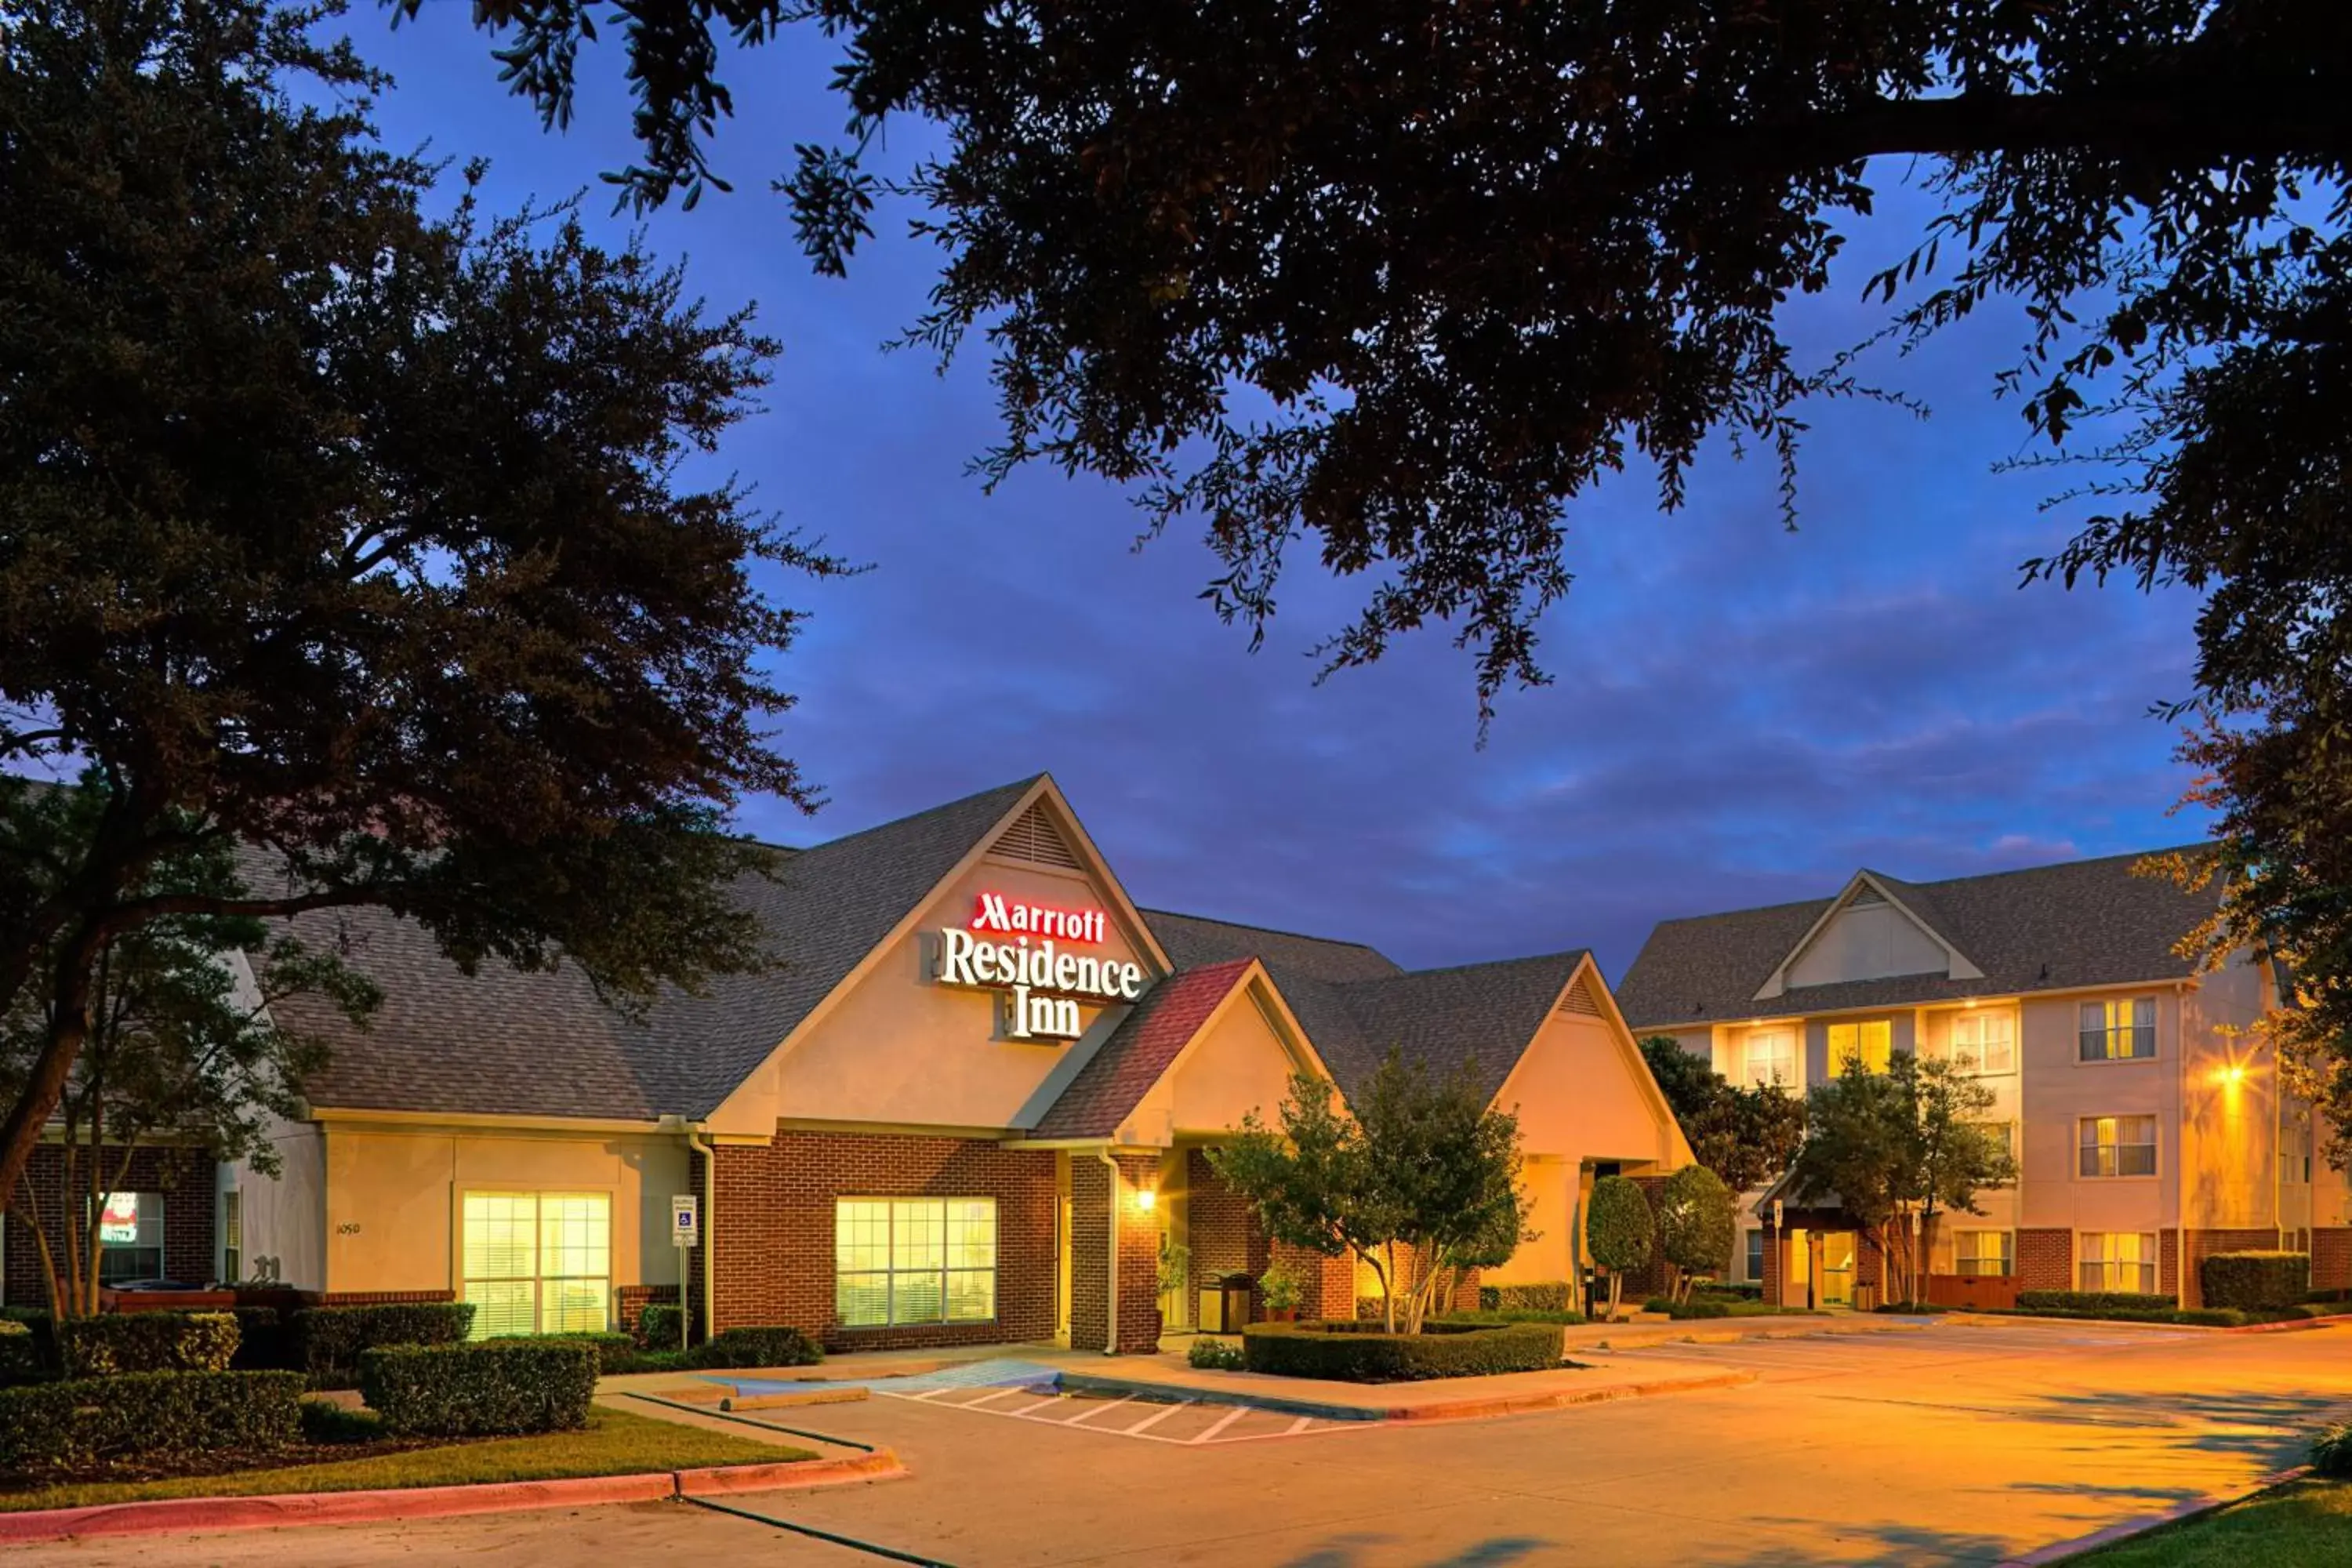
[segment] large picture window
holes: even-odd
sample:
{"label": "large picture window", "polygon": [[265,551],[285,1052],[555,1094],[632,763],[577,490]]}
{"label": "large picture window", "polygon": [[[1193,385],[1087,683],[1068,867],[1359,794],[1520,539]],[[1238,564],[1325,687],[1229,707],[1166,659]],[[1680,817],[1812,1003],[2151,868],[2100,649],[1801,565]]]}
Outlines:
{"label": "large picture window", "polygon": [[1859,1060],[1868,1072],[1884,1073],[1890,1068],[1892,1050],[1892,1022],[1884,1019],[1829,1025],[1826,1032],[1830,1071],[1833,1077],[1843,1073],[1849,1063]]}
{"label": "large picture window", "polygon": [[462,1300],[475,1304],[474,1337],[607,1329],[611,1289],[611,1199],[605,1194],[469,1192],[463,1196]]}
{"label": "large picture window", "polygon": [[2143,1115],[2084,1118],[2080,1121],[2080,1176],[2086,1177],[2154,1176],[2157,1173],[2156,1118]]}
{"label": "large picture window", "polygon": [[97,1221],[100,1246],[100,1281],[102,1287],[163,1278],[164,1197],[160,1192],[123,1193],[104,1194]]}
{"label": "large picture window", "polygon": [[2084,1232],[2079,1235],[2078,1252],[2079,1288],[2084,1290],[2153,1294],[2158,1289],[2158,1237],[2152,1233],[2107,1233]]}
{"label": "large picture window", "polygon": [[1949,1056],[1960,1070],[1982,1076],[2009,1074],[2016,1070],[2015,1045],[2012,1017],[2005,1012],[1970,1012],[1956,1015],[1951,1023]]}
{"label": "large picture window", "polygon": [[2146,1059],[2156,1057],[2156,1004],[2152,996],[2081,1004],[2079,1011],[2079,1052],[2081,1061]]}
{"label": "large picture window", "polygon": [[836,1317],[844,1327],[879,1327],[904,1324],[991,1321],[995,1316],[997,1211],[993,1198],[843,1198],[836,1201]]}

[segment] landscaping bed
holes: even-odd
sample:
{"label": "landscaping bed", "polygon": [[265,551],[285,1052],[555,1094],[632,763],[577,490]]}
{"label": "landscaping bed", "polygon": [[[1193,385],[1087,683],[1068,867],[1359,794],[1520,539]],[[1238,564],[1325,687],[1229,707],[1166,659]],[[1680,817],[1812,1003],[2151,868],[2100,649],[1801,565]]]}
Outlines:
{"label": "landscaping bed", "polygon": [[1363,1383],[1408,1381],[1558,1369],[1563,1359],[1563,1339],[1559,1324],[1528,1322],[1458,1322],[1433,1319],[1419,1334],[1388,1333],[1377,1323],[1346,1321],[1252,1324],[1243,1334],[1244,1364],[1251,1373]]}
{"label": "landscaping bed", "polygon": [[459,1439],[385,1436],[362,1415],[339,1440],[306,1440],[265,1455],[222,1452],[114,1470],[108,1479],[0,1482],[0,1512],[186,1498],[395,1489],[642,1473],[725,1465],[796,1461],[815,1458],[810,1451],[598,1407],[591,1411],[583,1428],[523,1436]]}

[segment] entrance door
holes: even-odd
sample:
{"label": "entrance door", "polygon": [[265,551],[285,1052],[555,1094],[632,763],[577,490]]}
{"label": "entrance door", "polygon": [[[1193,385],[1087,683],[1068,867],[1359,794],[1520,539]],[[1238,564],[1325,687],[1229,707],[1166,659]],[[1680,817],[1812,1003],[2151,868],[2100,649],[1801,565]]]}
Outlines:
{"label": "entrance door", "polygon": [[1848,1307],[1852,1305],[1855,1259],[1855,1237],[1853,1232],[1828,1232],[1822,1234],[1820,1298],[1822,1306]]}

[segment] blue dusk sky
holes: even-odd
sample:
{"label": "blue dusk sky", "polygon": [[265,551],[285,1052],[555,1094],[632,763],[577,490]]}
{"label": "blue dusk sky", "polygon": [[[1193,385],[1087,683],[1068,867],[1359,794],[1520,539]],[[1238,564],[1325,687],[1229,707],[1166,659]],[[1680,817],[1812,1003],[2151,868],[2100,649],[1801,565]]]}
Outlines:
{"label": "blue dusk sky", "polygon": [[[2000,310],[1906,358],[1878,355],[1873,378],[1925,400],[1930,418],[1870,402],[1820,405],[1803,456],[1799,531],[1781,528],[1770,465],[1715,450],[1680,512],[1663,515],[1639,470],[1577,502],[1568,519],[1572,589],[1542,627],[1549,688],[1505,693],[1485,748],[1478,747],[1472,662],[1436,630],[1400,645],[1381,666],[1315,684],[1311,644],[1345,622],[1370,584],[1330,580],[1304,549],[1285,576],[1279,622],[1255,654],[1197,597],[1214,568],[1199,538],[1175,532],[1136,550],[1139,517],[1117,488],[1039,468],[985,496],[965,466],[997,433],[982,353],[950,366],[881,346],[921,310],[936,258],[887,206],[847,281],[812,276],[769,184],[796,142],[834,138],[843,113],[824,89],[835,47],[805,27],[728,68],[740,114],[718,143],[734,193],[645,220],[652,248],[688,259],[690,286],[719,308],[757,301],[760,325],[785,345],[764,409],[736,430],[724,458],[782,518],[873,569],[847,581],[772,584],[813,618],[778,669],[799,700],[779,737],[828,798],[814,819],[772,800],[745,803],[743,826],[786,844],[825,839],[1043,769],[1052,772],[1139,903],[1369,942],[1415,967],[1590,945],[1620,975],[1657,919],[1828,894],[1858,865],[1922,880],[2169,845],[2202,836],[2202,818],[2169,813],[2189,780],[2149,704],[2188,693],[2195,601],[2186,595],[2018,585],[2018,562],[2060,545],[2074,514],[2042,510],[2052,475],[1994,471],[2031,449],[2016,406],[1992,395],[2025,328]],[[506,96],[467,5],[438,0],[397,30],[365,0],[348,20],[364,53],[398,78],[377,116],[388,142],[456,159],[488,153],[493,207],[581,191],[597,233],[626,234],[596,175],[632,161],[617,49],[609,41],[583,53],[580,116],[567,135],[543,134],[530,107]],[[1790,312],[1791,339],[1816,363],[1883,323],[1858,298],[1868,273],[1910,250],[1930,209],[1893,165],[1830,293]],[[892,128],[894,160],[923,147],[924,126]]]}

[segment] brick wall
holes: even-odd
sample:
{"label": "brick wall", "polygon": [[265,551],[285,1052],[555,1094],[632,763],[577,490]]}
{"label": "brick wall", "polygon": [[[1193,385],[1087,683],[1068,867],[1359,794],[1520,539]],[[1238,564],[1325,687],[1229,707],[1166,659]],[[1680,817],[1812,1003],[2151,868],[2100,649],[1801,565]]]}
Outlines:
{"label": "brick wall", "polygon": [[2165,1229],[2159,1233],[2158,1292],[2179,1296],[2181,1289],[2180,1282],[2179,1234],[2177,1229]]}
{"label": "brick wall", "polygon": [[1119,1353],[1151,1353],[1158,1346],[1158,1230],[1152,1217],[1139,1211],[1131,1200],[1133,1189],[1157,1185],[1158,1162],[1150,1156],[1118,1156],[1123,1191],[1112,1194],[1109,1173],[1091,1152],[1079,1151],[1071,1156],[1071,1345],[1077,1350],[1102,1350],[1108,1337],[1108,1321],[1109,1224],[1118,1224]]}
{"label": "brick wall", "polygon": [[2061,1228],[2018,1229],[2015,1237],[2017,1268],[2021,1290],[2062,1290],[2074,1289],[2072,1231]]}
{"label": "brick wall", "polygon": [[[220,1267],[215,1248],[215,1164],[208,1154],[188,1150],[144,1148],[134,1151],[120,1190],[161,1193],[164,1195],[164,1276],[199,1286],[211,1282]],[[9,1305],[47,1307],[47,1286],[37,1239],[11,1206],[5,1220],[5,1302]],[[63,1263],[63,1218],[66,1209],[64,1150],[55,1144],[37,1146],[23,1179],[30,1185],[53,1249]],[[106,1156],[109,1173],[119,1151]]]}
{"label": "brick wall", "polygon": [[1761,1285],[1762,1300],[1778,1304],[1782,1299],[1783,1255],[1790,1245],[1787,1230],[1768,1226],[1763,1228],[1764,1238]]}
{"label": "brick wall", "polygon": [[618,1329],[635,1334],[648,1305],[676,1305],[679,1292],[674,1285],[622,1285],[616,1291]]}
{"label": "brick wall", "polygon": [[2352,1289],[2352,1227],[2317,1227],[2312,1232],[2313,1285],[2315,1289]]}
{"label": "brick wall", "polygon": [[[1188,1205],[1192,1289],[1197,1292],[1217,1277],[1244,1272],[1255,1279],[1265,1272],[1271,1259],[1270,1247],[1251,1205],[1219,1179],[1203,1150],[1194,1149],[1187,1156]],[[1253,1296],[1253,1316],[1263,1315]]]}
{"label": "brick wall", "polygon": [[[2187,1231],[2188,1269],[2179,1288],[2184,1307],[2202,1304],[2200,1262],[2214,1253],[2252,1250],[2276,1250],[2280,1245],[2280,1234],[2275,1228],[2254,1229],[2190,1229]],[[2164,1232],[2164,1245],[2170,1247],[2175,1232]]]}
{"label": "brick wall", "polygon": [[319,1293],[316,1298],[317,1304],[324,1306],[365,1306],[425,1304],[449,1302],[457,1300],[456,1290],[449,1289],[397,1291],[349,1291]]}
{"label": "brick wall", "polygon": [[[842,1133],[781,1129],[767,1146],[719,1146],[716,1156],[714,1215],[705,1217],[716,1252],[717,1327],[791,1324],[838,1350],[923,1347],[1050,1339],[1055,1329],[1055,1156],[1049,1152],[1007,1150],[992,1141],[892,1134]],[[835,1204],[844,1196],[993,1197],[998,1206],[996,1319],[992,1322],[847,1329],[836,1323],[835,1310]],[[698,1248],[692,1262],[695,1302],[699,1308],[701,1263]]]}

